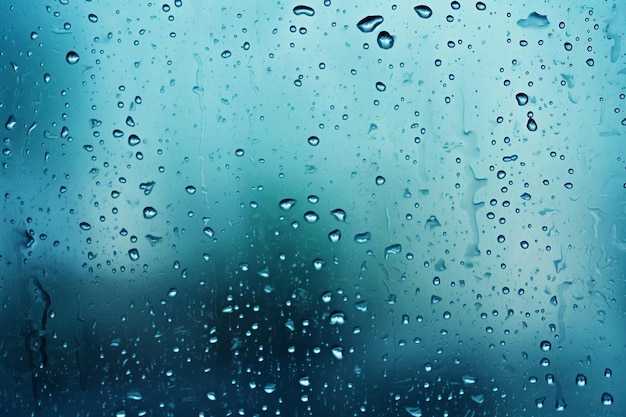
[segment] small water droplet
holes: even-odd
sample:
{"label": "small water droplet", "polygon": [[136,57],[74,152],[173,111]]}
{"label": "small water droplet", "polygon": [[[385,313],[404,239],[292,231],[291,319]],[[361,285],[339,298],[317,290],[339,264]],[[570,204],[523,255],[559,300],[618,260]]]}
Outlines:
{"label": "small water droplet", "polygon": [[375,86],[378,91],[383,92],[386,90],[386,85],[383,83],[379,81],[380,82],[376,82]]}
{"label": "small water droplet", "polygon": [[384,19],[381,15],[374,15],[372,16],[368,16],[359,21],[357,24],[358,29],[362,32],[367,33],[374,31],[376,27],[383,23]]}
{"label": "small water droplet", "polygon": [[223,58],[227,58],[231,57],[232,54],[231,51],[227,50],[225,50],[221,53],[221,57]]}
{"label": "small water droplet", "polygon": [[322,294],[321,298],[324,303],[328,303],[331,301],[332,297],[332,292],[328,291],[327,291]]}
{"label": "small water droplet", "polygon": [[51,75],[49,73],[45,73],[43,78],[45,83],[49,83],[51,80]]}
{"label": "small water droplet", "polygon": [[153,219],[157,214],[157,210],[150,206],[148,206],[143,209],[143,217],[146,219]]}
{"label": "small water droplet", "polygon": [[214,230],[210,227],[206,226],[208,227],[203,228],[203,233],[210,238],[212,238],[214,235]]}
{"label": "small water droplet", "polygon": [[12,115],[10,115],[7,120],[5,124],[5,128],[8,130],[12,130],[16,125],[16,120],[14,116]]}
{"label": "small water droplet", "polygon": [[307,140],[308,144],[312,146],[318,146],[320,141],[320,139],[316,136],[310,136]]}
{"label": "small water droplet", "polygon": [[431,8],[425,5],[419,5],[414,7],[415,12],[419,15],[418,16],[424,19],[427,19],[431,17],[433,12]]}
{"label": "small water droplet", "polygon": [[385,248],[385,259],[386,259],[392,254],[397,254],[401,252],[402,251],[402,247],[401,244],[394,244]]}
{"label": "small water droplet", "polygon": [[546,340],[540,342],[540,349],[545,352],[550,351],[552,346],[550,342]]}
{"label": "small water droplet", "polygon": [[240,148],[235,151],[235,155],[238,157],[240,157],[244,156],[245,152],[244,149],[243,149]]}
{"label": "small water droplet", "polygon": [[67,63],[72,65],[77,63],[80,59],[80,56],[74,51],[68,51],[66,55],[66,61]]}
{"label": "small water droplet", "polygon": [[178,290],[176,288],[172,287],[168,292],[168,294],[167,295],[172,298],[176,296],[178,294]]}
{"label": "small water droplet", "polygon": [[137,261],[140,257],[138,249],[134,248],[128,251],[129,258],[133,261]]}
{"label": "small water droplet", "polygon": [[293,8],[293,12],[295,15],[299,15],[312,16],[315,14],[315,10],[312,8],[308,6],[303,5],[299,5]]}
{"label": "small water droplet", "polygon": [[377,176],[375,180],[376,184],[377,185],[379,186],[384,184],[386,181],[386,179],[382,176]]}
{"label": "small water droplet", "polygon": [[89,223],[85,222],[81,222],[79,225],[79,226],[81,229],[86,231],[91,229],[91,225]]}
{"label": "small water droplet", "polygon": [[196,187],[190,185],[186,187],[185,186],[185,191],[189,194],[194,194],[196,191]]}
{"label": "small water droplet", "polygon": [[529,243],[526,241],[522,241],[521,240],[520,245],[522,249],[527,249],[529,247]]}
{"label": "small water droplet", "polygon": [[359,233],[355,235],[354,240],[357,243],[364,243],[368,242],[371,238],[371,233],[369,232],[365,232],[363,233]]}
{"label": "small water droplet", "polygon": [[369,302],[365,300],[361,300],[355,303],[355,308],[356,306],[357,310],[364,312],[367,311],[367,310],[369,306]]}
{"label": "small water droplet", "polygon": [[586,64],[590,67],[593,67],[595,63],[593,59],[591,58],[590,58],[586,60]]}
{"label": "small water droplet", "polygon": [[526,125],[528,130],[533,132],[537,130],[537,125],[536,121],[532,118],[529,118]]}
{"label": "small water droplet", "polygon": [[331,349],[332,354],[337,360],[341,360],[344,358],[343,349],[342,347],[336,346]]}
{"label": "small water droplet", "polygon": [[299,379],[299,384],[302,386],[306,387],[310,386],[310,378],[307,376],[305,376]]}
{"label": "small water droplet", "polygon": [[313,266],[315,270],[319,271],[324,267],[325,263],[325,261],[321,259],[318,258],[313,261]]}
{"label": "small water droplet", "polygon": [[486,4],[480,1],[475,4],[477,10],[482,11],[486,10]]}
{"label": "small water droplet", "polygon": [[392,48],[394,44],[394,38],[389,32],[385,31],[381,31],[378,35],[377,37],[377,41],[378,45],[381,49],[387,50]]}
{"label": "small water droplet", "polygon": [[89,14],[88,17],[89,21],[93,23],[96,23],[98,20],[98,16],[94,14]]}
{"label": "small water droplet", "polygon": [[337,220],[341,222],[345,222],[346,220],[347,214],[343,209],[339,208],[338,208],[331,211],[331,215]]}
{"label": "small water droplet", "polygon": [[344,312],[340,311],[335,311],[333,312],[332,312],[329,319],[329,323],[332,325],[341,325],[345,324],[346,320],[346,316]]}
{"label": "small water droplet", "polygon": [[538,398],[535,400],[535,404],[537,408],[543,408],[545,403],[546,398],[545,396],[543,397]]}
{"label": "small water droplet", "polygon": [[580,387],[582,387],[586,385],[587,381],[587,379],[585,375],[583,374],[578,374],[576,377],[576,384]]}

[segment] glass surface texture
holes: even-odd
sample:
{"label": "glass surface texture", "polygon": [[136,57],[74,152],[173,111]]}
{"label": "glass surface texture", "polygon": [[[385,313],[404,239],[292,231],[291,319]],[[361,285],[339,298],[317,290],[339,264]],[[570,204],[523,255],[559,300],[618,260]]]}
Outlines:
{"label": "glass surface texture", "polygon": [[1,163],[0,318],[0,416],[436,416],[626,416],[626,3],[622,1],[445,1],[413,2],[315,0],[311,2],[175,0],[100,1],[93,0],[1,1],[0,78]]}

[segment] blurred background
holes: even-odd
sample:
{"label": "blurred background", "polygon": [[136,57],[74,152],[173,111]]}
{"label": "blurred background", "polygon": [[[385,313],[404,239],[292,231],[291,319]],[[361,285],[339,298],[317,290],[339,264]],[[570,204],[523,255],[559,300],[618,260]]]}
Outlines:
{"label": "blurred background", "polygon": [[626,6],[620,2],[432,2],[425,4],[316,0],[310,3],[175,0],[134,4],[70,0],[14,3],[0,0],[4,23],[0,43],[0,118],[4,123],[0,175],[2,191],[0,258],[0,411],[11,416],[318,416],[333,413],[343,416],[624,416],[626,336],[626,71],[625,46]]}

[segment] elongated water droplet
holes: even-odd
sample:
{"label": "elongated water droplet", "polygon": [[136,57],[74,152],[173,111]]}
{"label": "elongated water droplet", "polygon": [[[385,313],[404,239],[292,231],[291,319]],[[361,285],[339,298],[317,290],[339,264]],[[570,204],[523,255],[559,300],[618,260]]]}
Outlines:
{"label": "elongated water droplet", "polygon": [[358,29],[365,33],[373,32],[376,28],[376,27],[383,23],[384,19],[381,15],[374,15],[372,16],[368,16],[359,21],[357,24]]}
{"label": "elongated water droplet", "polygon": [[419,15],[418,16],[424,19],[427,19],[431,17],[433,12],[431,8],[425,5],[419,5],[414,7],[415,12]]}
{"label": "elongated water droplet", "polygon": [[315,14],[315,10],[312,8],[308,6],[303,5],[299,5],[293,8],[293,12],[295,15],[299,15],[312,16]]}
{"label": "elongated water droplet", "polygon": [[68,51],[66,55],[66,62],[72,65],[76,64],[79,61],[80,57],[75,51]]}
{"label": "elongated water droplet", "polygon": [[81,229],[86,231],[91,229],[91,225],[89,223],[85,222],[81,222],[79,225],[79,226]]}
{"label": "elongated water droplet", "polygon": [[359,233],[355,235],[354,240],[357,243],[364,243],[368,242],[371,238],[371,233],[369,232],[362,232],[364,233]]}
{"label": "elongated water droplet", "polygon": [[88,16],[88,20],[93,23],[96,23],[98,20],[98,16],[94,14],[89,14]]}
{"label": "elongated water droplet", "polygon": [[339,208],[338,208],[331,211],[331,215],[337,220],[345,223],[347,214],[346,213],[343,209]]}
{"label": "elongated water droplet", "polygon": [[287,199],[284,199],[279,202],[279,206],[281,209],[286,211],[291,209],[297,202],[297,200],[289,198],[285,198]]}
{"label": "elongated water droplet", "polygon": [[385,248],[385,258],[387,258],[392,254],[397,254],[401,252],[402,251],[402,247],[401,244],[394,244]]}
{"label": "elongated water droplet", "polygon": [[537,130],[537,125],[536,121],[532,118],[529,118],[526,126],[529,131],[533,131],[533,132]]}
{"label": "elongated water droplet", "polygon": [[16,125],[16,120],[14,116],[12,115],[10,115],[7,120],[5,124],[5,128],[8,130],[12,130]]}

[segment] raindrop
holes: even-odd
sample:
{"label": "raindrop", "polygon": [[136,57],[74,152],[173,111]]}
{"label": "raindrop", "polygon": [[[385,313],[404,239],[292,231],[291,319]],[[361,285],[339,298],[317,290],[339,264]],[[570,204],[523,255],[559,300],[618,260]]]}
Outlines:
{"label": "raindrop", "polygon": [[380,82],[376,82],[376,89],[381,92],[382,92],[386,90],[386,85],[384,83]]}
{"label": "raindrop", "polygon": [[237,157],[241,157],[244,156],[245,152],[243,149],[240,148],[235,150],[235,154]]}
{"label": "raindrop", "polygon": [[346,320],[346,316],[344,312],[338,311],[336,311],[330,314],[329,323],[332,325],[341,325],[345,324]]}
{"label": "raindrop", "polygon": [[152,207],[148,206],[143,209],[143,217],[146,219],[153,219],[157,214],[157,210]]}
{"label": "raindrop", "polygon": [[542,351],[546,352],[551,350],[551,346],[552,347],[550,342],[546,340],[545,340],[540,343],[540,347]]}
{"label": "raindrop", "polygon": [[590,67],[593,67],[595,63],[593,59],[591,58],[590,58],[586,60],[586,64]]}
{"label": "raindrop", "polygon": [[529,99],[528,95],[524,93],[520,92],[521,93],[517,93],[515,97],[517,102],[519,106],[523,106],[527,104]]}
{"label": "raindrop", "polygon": [[386,259],[392,254],[397,254],[401,252],[402,251],[402,247],[401,244],[394,244],[385,248],[385,259]]}
{"label": "raindrop", "polygon": [[296,15],[298,15],[313,16],[315,13],[314,9],[308,6],[303,5],[299,5],[299,6],[294,7],[293,12]]}
{"label": "raindrop", "polygon": [[382,176],[377,176],[375,181],[377,186],[383,185],[385,183],[386,179]]}
{"label": "raindrop", "polygon": [[98,16],[94,14],[89,14],[88,17],[89,21],[93,23],[96,23],[98,20]]}
{"label": "raindrop", "polygon": [[543,408],[545,403],[546,397],[540,397],[535,400],[535,404],[537,408]]}
{"label": "raindrop", "polygon": [[612,405],[614,401],[613,397],[610,393],[604,392],[601,396],[601,400],[603,405],[607,406]]}
{"label": "raindrop", "polygon": [[431,17],[433,12],[431,8],[425,5],[419,5],[414,7],[415,12],[417,13],[420,18],[426,19]]}
{"label": "raindrop", "polygon": [[79,226],[81,229],[86,231],[91,229],[91,225],[89,223],[85,222],[81,222],[79,225]]}
{"label": "raindrop", "polygon": [[405,406],[405,409],[409,414],[410,415],[414,417],[421,417],[423,416],[422,411],[420,408],[421,407],[415,406],[416,407]]}
{"label": "raindrop", "polygon": [[378,34],[377,38],[377,42],[379,47],[386,50],[392,48],[394,44],[394,40],[393,36],[388,32],[386,31],[382,31]]}
{"label": "raindrop", "polygon": [[80,57],[75,51],[69,51],[66,55],[66,61],[67,63],[72,65],[77,63],[79,61]]}
{"label": "raindrop", "polygon": [[331,231],[328,235],[329,240],[333,243],[335,243],[339,241],[341,237],[341,233],[339,229],[334,229],[336,230]]}
{"label": "raindrop", "polygon": [[141,141],[141,140],[137,135],[133,134],[131,134],[128,138],[128,143],[130,146],[134,146],[138,145]]}
{"label": "raindrop", "polygon": [[16,125],[16,120],[14,116],[12,115],[10,115],[7,120],[5,124],[5,128],[8,130],[12,130]]}
{"label": "raindrop", "polygon": [[212,238],[214,235],[214,230],[210,227],[206,226],[208,227],[203,228],[203,233],[210,238]]}
{"label": "raindrop", "polygon": [[320,139],[316,136],[310,136],[307,140],[307,141],[311,146],[315,146],[319,145]]}
{"label": "raindrop", "polygon": [[318,221],[319,219],[319,215],[313,211],[308,211],[304,214],[304,218],[306,222],[310,223],[314,223]]}
{"label": "raindrop", "polygon": [[533,132],[537,130],[537,124],[533,118],[529,118],[526,126],[529,131],[533,131]]}
{"label": "raindrop", "polygon": [[131,260],[133,261],[137,261],[139,258],[140,257],[138,249],[135,248],[128,250],[128,254]]}
{"label": "raindrop", "polygon": [[339,208],[338,208],[331,211],[331,215],[337,220],[341,222],[345,222],[347,214],[346,213],[343,209]]}
{"label": "raindrop", "polygon": [[332,354],[337,360],[341,360],[344,358],[343,349],[342,347],[336,346],[331,349]]}
{"label": "raindrop", "polygon": [[482,2],[477,2],[476,5],[475,4],[477,10],[482,11],[486,10],[486,4]]}
{"label": "raindrop", "polygon": [[297,202],[297,200],[289,198],[285,198],[287,199],[284,199],[279,202],[279,206],[281,209],[286,211],[291,209]]}
{"label": "raindrop", "polygon": [[194,186],[190,185],[186,187],[185,186],[185,191],[189,194],[194,194],[196,192],[196,188]]}
{"label": "raindrop", "polygon": [[384,19],[381,15],[375,15],[373,16],[368,16],[359,21],[357,24],[358,29],[365,33],[373,32],[376,28],[376,27],[383,23]]}
{"label": "raindrop", "polygon": [[325,263],[325,261],[321,259],[318,258],[313,261],[313,266],[315,270],[319,271],[324,267]]}
{"label": "raindrop", "polygon": [[221,53],[221,57],[224,58],[228,58],[232,55],[230,50],[225,50]]}
{"label": "raindrop", "polygon": [[168,292],[167,295],[172,298],[176,296],[178,294],[178,290],[176,288],[172,287]]}
{"label": "raindrop", "polygon": [[580,387],[582,387],[586,385],[587,381],[587,379],[585,375],[583,374],[578,374],[576,377],[576,384]]}
{"label": "raindrop", "polygon": [[371,233],[369,232],[365,232],[363,233],[359,233],[355,235],[354,240],[357,243],[364,243],[368,242],[371,238]]}
{"label": "raindrop", "polygon": [[527,249],[529,247],[529,243],[526,241],[522,241],[521,240],[520,245],[522,249]]}
{"label": "raindrop", "polygon": [[307,376],[306,376],[299,379],[299,384],[302,386],[306,387],[310,386],[310,378]]}

